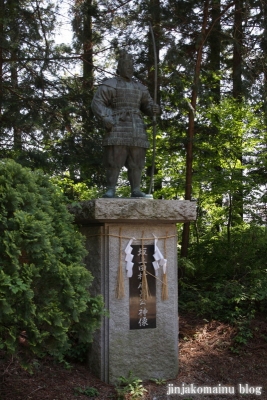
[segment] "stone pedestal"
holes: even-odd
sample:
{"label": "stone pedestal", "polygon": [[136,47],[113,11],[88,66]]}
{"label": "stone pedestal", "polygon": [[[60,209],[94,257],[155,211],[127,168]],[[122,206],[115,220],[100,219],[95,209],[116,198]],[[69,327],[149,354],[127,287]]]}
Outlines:
{"label": "stone pedestal", "polygon": [[[108,383],[115,383],[119,376],[127,376],[130,371],[140,379],[159,378],[171,379],[176,377],[178,370],[178,322],[177,263],[177,248],[176,223],[195,220],[195,203],[187,201],[172,201],[141,199],[98,199],[90,201],[81,202],[78,207],[72,208],[76,221],[85,237],[88,254],[86,261],[87,268],[93,273],[94,281],[91,290],[92,294],[102,294],[109,313],[109,317],[104,318],[101,329],[96,333],[89,359],[90,370],[102,380]],[[166,301],[161,299],[163,273],[161,269],[154,282],[156,310],[156,326],[150,328],[150,320],[146,326],[141,325],[134,329],[130,328],[130,279],[126,275],[124,251],[130,239],[135,238],[132,244],[140,247],[143,239],[143,247],[154,245],[154,236],[158,237],[158,248],[167,260],[167,276],[169,297]],[[121,299],[116,299],[116,290],[118,275],[118,268],[121,261],[123,265],[125,296]]]}

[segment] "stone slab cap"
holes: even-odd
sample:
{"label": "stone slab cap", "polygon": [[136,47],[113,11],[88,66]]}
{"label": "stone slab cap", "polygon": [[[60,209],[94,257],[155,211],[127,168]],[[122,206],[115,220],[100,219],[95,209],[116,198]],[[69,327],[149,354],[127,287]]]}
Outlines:
{"label": "stone slab cap", "polygon": [[153,200],[140,198],[136,199],[129,199],[119,198],[111,199],[101,198],[96,200],[83,201],[77,204],[78,205],[69,206],[69,211],[75,215],[75,222],[79,224],[117,222],[129,222],[142,223],[151,221],[165,223],[188,222],[196,220],[196,202],[192,202],[187,200]]}

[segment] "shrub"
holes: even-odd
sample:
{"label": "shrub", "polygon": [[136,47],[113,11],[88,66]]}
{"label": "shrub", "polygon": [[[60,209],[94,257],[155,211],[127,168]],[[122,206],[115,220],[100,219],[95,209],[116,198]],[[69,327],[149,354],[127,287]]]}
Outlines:
{"label": "shrub", "polygon": [[83,239],[73,223],[73,218],[67,210],[64,198],[59,189],[51,183],[47,177],[40,171],[31,171],[10,160],[1,160],[0,165],[0,348],[11,354],[17,353],[19,345],[18,337],[22,331],[26,335],[27,353],[39,356],[50,354],[61,360],[70,347],[73,340],[86,344],[92,341],[92,333],[99,326],[103,308],[103,302],[101,297],[91,297],[88,290],[93,278],[83,265],[82,260],[86,253],[84,248]]}
{"label": "shrub", "polygon": [[267,300],[267,260],[266,256],[267,240],[267,232],[265,228],[251,224],[244,224],[232,229],[231,242],[228,241],[227,232],[222,232],[193,245],[190,256],[188,260],[181,260],[185,268],[185,274],[180,281],[181,294],[179,299],[181,308],[187,311],[193,311],[208,318],[214,318],[238,324],[242,321],[249,322],[256,312],[266,310]]}

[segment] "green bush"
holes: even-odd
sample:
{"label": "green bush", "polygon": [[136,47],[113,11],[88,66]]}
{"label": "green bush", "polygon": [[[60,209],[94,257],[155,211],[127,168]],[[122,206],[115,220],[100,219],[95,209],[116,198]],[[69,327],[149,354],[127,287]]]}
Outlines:
{"label": "green bush", "polygon": [[180,308],[188,311],[192,311],[208,318],[214,318],[238,324],[242,321],[247,322],[254,316],[256,312],[265,310],[267,305],[267,232],[264,227],[247,224],[232,228],[230,243],[226,232],[221,232],[216,235],[207,237],[198,243],[193,244],[188,260],[181,260],[184,266],[185,274],[180,281]]}
{"label": "green bush", "polygon": [[50,178],[51,182],[59,187],[61,191],[66,197],[67,201],[70,203],[74,203],[80,201],[94,199],[101,197],[103,190],[102,191],[95,186],[89,187],[86,182],[79,182],[75,183],[68,174],[65,174],[61,176],[56,175]]}
{"label": "green bush", "polygon": [[88,290],[93,278],[83,265],[82,260],[86,253],[82,237],[73,224],[73,218],[67,210],[64,198],[59,189],[51,184],[48,178],[40,171],[33,172],[23,167],[11,160],[1,160],[0,165],[0,348],[10,354],[17,353],[20,345],[18,339],[21,332],[25,332],[27,339],[25,348],[28,354],[42,356],[49,354],[61,360],[70,348],[73,341],[87,344],[92,341],[92,334],[99,325],[103,309],[103,302],[101,297],[91,297]]}

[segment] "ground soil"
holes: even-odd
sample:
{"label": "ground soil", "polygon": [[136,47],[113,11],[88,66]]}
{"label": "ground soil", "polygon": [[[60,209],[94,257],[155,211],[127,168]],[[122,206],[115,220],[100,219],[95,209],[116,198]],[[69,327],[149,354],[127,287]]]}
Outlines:
{"label": "ground soil", "polygon": [[[162,385],[150,381],[143,384],[147,391],[144,400],[170,400],[174,399],[195,400],[203,400],[256,399],[267,400],[267,320],[265,316],[258,316],[252,325],[253,337],[238,353],[234,353],[231,349],[236,332],[235,328],[227,324],[216,321],[208,321],[192,315],[181,315],[179,322],[180,327],[179,342],[179,373],[176,379],[170,380]],[[95,387],[99,393],[94,400],[116,399],[116,394],[114,386],[103,383],[89,372],[85,365],[75,364],[68,370],[49,359],[36,362],[34,374],[30,374],[22,369],[14,359],[7,360],[0,356],[0,400],[84,400],[89,398],[86,394],[77,393],[89,387]],[[193,384],[197,387],[204,386],[209,387],[230,386],[235,388],[235,394],[224,395],[220,394],[207,395],[203,394],[186,394],[182,395],[174,394],[167,396],[167,385],[180,388],[184,385]],[[255,393],[240,395],[239,390],[239,384],[244,386],[248,383],[247,390]],[[261,387],[261,395],[256,395],[254,388]]]}

